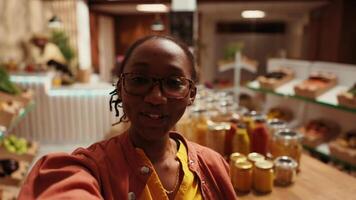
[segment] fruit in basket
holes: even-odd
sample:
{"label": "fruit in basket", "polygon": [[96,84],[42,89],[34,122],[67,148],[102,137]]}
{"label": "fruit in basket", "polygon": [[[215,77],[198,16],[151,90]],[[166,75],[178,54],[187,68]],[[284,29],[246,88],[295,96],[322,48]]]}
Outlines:
{"label": "fruit in basket", "polygon": [[19,138],[13,135],[10,136],[5,138],[4,137],[3,144],[6,150],[12,153],[21,154],[23,154],[27,152],[28,148],[28,144],[27,140],[23,138]]}
{"label": "fruit in basket", "polygon": [[0,177],[4,177],[10,175],[19,168],[19,164],[18,161],[11,159],[3,159],[5,160],[0,160]]}

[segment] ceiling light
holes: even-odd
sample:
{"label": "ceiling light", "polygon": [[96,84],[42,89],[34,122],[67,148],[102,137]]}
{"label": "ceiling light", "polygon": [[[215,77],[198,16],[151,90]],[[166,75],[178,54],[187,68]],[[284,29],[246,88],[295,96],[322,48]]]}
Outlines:
{"label": "ceiling light", "polygon": [[162,4],[139,4],[136,6],[136,10],[142,12],[156,12],[154,13],[163,12],[168,12],[168,7],[166,5]]}
{"label": "ceiling light", "polygon": [[264,18],[266,14],[265,13],[264,11],[258,10],[246,10],[242,12],[241,15],[244,18]]}

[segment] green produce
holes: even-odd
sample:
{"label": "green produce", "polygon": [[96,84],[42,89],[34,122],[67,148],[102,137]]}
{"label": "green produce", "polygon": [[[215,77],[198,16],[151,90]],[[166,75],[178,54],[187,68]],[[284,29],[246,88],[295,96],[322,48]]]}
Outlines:
{"label": "green produce", "polygon": [[20,94],[21,92],[20,88],[18,88],[15,84],[10,81],[10,78],[7,72],[2,65],[1,67],[0,65],[0,91],[4,91],[3,92],[15,95]]}
{"label": "green produce", "polygon": [[12,135],[5,138],[4,139],[2,143],[6,150],[12,153],[21,154],[19,155],[26,153],[28,150],[28,142],[23,138],[19,138],[13,135]]}

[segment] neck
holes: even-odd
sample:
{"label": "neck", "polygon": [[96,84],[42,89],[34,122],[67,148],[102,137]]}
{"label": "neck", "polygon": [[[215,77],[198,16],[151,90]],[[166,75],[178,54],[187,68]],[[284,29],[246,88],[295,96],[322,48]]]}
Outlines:
{"label": "neck", "polygon": [[177,151],[177,146],[175,142],[170,138],[168,132],[165,136],[158,140],[148,140],[140,136],[135,130],[129,129],[129,132],[128,130],[130,140],[133,142],[134,146],[142,149],[153,164],[164,160],[173,155],[175,158],[175,155]]}

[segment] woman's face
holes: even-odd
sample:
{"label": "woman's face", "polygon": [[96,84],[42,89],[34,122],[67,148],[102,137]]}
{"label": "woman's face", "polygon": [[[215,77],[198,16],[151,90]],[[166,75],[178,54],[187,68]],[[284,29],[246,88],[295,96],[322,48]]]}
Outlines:
{"label": "woman's face", "polygon": [[[133,95],[126,93],[121,81],[119,94],[121,95],[124,112],[125,112],[131,123],[130,133],[132,133],[136,136],[149,141],[162,139],[167,133],[173,127],[183,114],[187,106],[193,102],[195,95],[195,87],[193,87],[185,97],[181,99],[167,98],[160,88],[160,84],[155,84],[151,90],[146,95]],[[187,56],[179,46],[170,40],[162,39],[151,39],[138,46],[132,53],[124,68],[123,73],[132,73],[139,74],[146,77],[165,78],[174,76],[192,79],[191,74],[191,67]]]}

